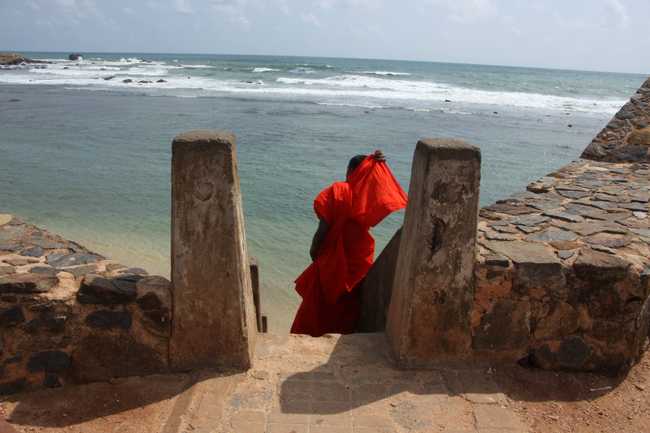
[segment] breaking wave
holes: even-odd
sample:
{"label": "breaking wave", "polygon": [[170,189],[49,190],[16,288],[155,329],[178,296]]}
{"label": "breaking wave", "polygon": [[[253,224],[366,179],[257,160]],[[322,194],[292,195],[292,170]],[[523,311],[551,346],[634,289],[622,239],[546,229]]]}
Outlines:
{"label": "breaking wave", "polygon": [[399,108],[417,111],[439,110],[465,112],[460,105],[469,104],[561,111],[572,111],[590,113],[613,113],[626,101],[511,91],[483,90],[412,78],[409,73],[380,70],[337,74],[327,71],[332,65],[294,64],[285,68],[286,76],[269,75],[269,80],[250,79],[250,73],[280,72],[280,69],[260,66],[238,72],[205,64],[185,64],[175,61],[148,60],[134,57],[125,57],[115,60],[92,58],[81,61],[71,61],[59,59],[46,59],[52,63],[44,65],[27,65],[0,71],[0,83],[16,85],[24,84],[39,85],[61,85],[88,88],[134,90],[177,96],[214,96],[222,93],[301,100],[332,105],[371,108]]}

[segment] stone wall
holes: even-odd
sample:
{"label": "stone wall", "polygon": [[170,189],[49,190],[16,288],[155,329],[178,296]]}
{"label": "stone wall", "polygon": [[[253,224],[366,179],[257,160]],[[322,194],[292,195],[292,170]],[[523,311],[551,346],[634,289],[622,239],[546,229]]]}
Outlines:
{"label": "stone wall", "polygon": [[477,356],[514,360],[526,358],[535,365],[549,369],[593,370],[617,372],[634,362],[643,349],[648,332],[648,273],[650,257],[647,205],[650,192],[650,167],[646,164],[614,164],[582,160],[571,164],[530,185],[527,192],[515,195],[481,210],[479,226],[479,254],[474,301],[471,317],[474,351]]}
{"label": "stone wall", "polygon": [[[478,360],[524,361],[546,369],[561,369],[617,373],[635,362],[646,346],[650,319],[650,290],[648,279],[650,268],[650,221],[648,217],[648,204],[650,196],[650,168],[647,137],[650,118],[650,81],[649,79],[583,153],[583,158],[530,184],[525,192],[508,197],[482,209],[479,213],[475,283],[466,289],[473,301],[470,313],[471,353]],[[385,301],[394,298],[393,283],[377,282],[378,266],[386,266],[384,252],[365,280],[362,331],[380,332],[386,328],[386,312],[370,314],[365,311],[377,307],[389,310]],[[418,338],[418,345],[431,345],[433,340]],[[409,299],[414,305],[423,302],[421,297],[413,296]],[[412,330],[412,337],[418,336],[417,330]],[[423,219],[420,224],[431,224]]]}
{"label": "stone wall", "polygon": [[648,279],[650,268],[650,221],[648,217],[648,204],[650,197],[650,166],[648,156],[650,129],[650,78],[583,152],[581,159],[528,185],[527,191],[500,201],[481,210],[479,226],[479,254],[474,303],[471,318],[474,351],[478,355],[514,360],[521,358],[537,366],[548,369],[591,370],[615,373],[625,369],[635,362],[646,347],[650,318],[650,290]]}
{"label": "stone wall", "polygon": [[42,387],[58,387],[65,384],[107,380],[112,378],[201,369],[246,369],[250,366],[258,327],[266,329],[266,321],[260,312],[258,264],[247,253],[234,135],[217,131],[193,131],[177,136],[173,143],[172,196],[172,273],[174,284],[162,277],[149,275],[142,269],[122,266],[69,241],[6,214],[0,214],[0,395]]}
{"label": "stone wall", "polygon": [[601,161],[620,162],[650,161],[650,77],[631,99],[616,115],[583,152],[582,158]]}
{"label": "stone wall", "polygon": [[168,347],[171,318],[171,297],[169,281],[161,277],[149,276],[142,269],[128,268],[91,252],[77,244],[23,222],[9,215],[1,214],[0,220],[0,395],[41,387],[58,387],[65,384],[103,380],[115,377],[139,375],[166,371],[168,366]]}

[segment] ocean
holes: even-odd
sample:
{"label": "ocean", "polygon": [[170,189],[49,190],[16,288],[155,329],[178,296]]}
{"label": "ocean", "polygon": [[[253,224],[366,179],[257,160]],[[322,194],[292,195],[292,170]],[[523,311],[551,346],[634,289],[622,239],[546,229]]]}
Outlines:
{"label": "ocean", "polygon": [[[177,133],[196,128],[228,129],[236,134],[249,251],[261,265],[263,308],[273,332],[287,331],[299,301],[291,283],[309,262],[309,245],[316,223],[311,204],[316,194],[330,183],[343,179],[349,157],[382,148],[399,182],[408,189],[411,157],[417,140],[423,137],[455,137],[480,146],[483,155],[481,201],[483,205],[524,189],[527,183],[577,158],[587,144],[646,78],[640,75],[457,64],[357,59],[122,53],[86,53],[81,61],[67,61],[67,53],[25,53],[28,57],[49,60],[51,64],[0,68],[0,211],[13,213],[125,264],[144,267],[152,273],[169,275],[171,141]],[[373,230],[379,252],[404,217],[398,212]]]}

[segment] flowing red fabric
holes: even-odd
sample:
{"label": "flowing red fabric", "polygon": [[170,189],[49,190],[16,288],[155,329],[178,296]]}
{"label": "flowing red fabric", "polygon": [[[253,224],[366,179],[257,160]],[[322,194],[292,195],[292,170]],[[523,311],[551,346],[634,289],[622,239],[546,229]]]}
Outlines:
{"label": "flowing red fabric", "polygon": [[379,162],[369,155],[352,173],[345,182],[337,182],[322,191],[313,202],[316,215],[327,223],[329,228],[316,259],[295,281],[297,291],[303,299],[291,328],[292,333],[309,335],[317,337],[327,333],[349,334],[355,331],[360,312],[359,291],[355,290],[373,264],[375,243],[368,230],[376,225],[392,212],[406,207],[407,197],[385,162]]}

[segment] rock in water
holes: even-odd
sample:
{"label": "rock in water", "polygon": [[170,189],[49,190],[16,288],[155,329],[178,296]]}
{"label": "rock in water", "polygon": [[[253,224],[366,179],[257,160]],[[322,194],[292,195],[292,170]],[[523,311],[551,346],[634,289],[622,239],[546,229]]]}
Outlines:
{"label": "rock in water", "polygon": [[5,65],[10,66],[15,65],[19,65],[22,63],[32,63],[33,61],[27,58],[20,54],[14,53],[0,53],[0,65]]}
{"label": "rock in water", "polygon": [[72,61],[82,60],[84,58],[78,53],[71,53],[68,57],[69,60]]}

